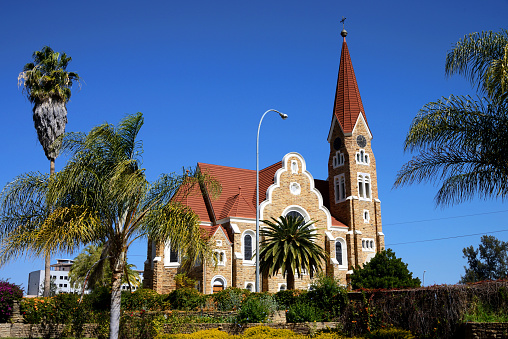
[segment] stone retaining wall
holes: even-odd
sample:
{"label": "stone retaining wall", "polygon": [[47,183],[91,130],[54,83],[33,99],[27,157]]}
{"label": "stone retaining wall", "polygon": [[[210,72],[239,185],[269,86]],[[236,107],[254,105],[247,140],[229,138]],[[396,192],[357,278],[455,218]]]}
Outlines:
{"label": "stone retaining wall", "polygon": [[[241,334],[245,329],[261,325],[277,329],[290,329],[296,333],[308,335],[314,333],[319,330],[329,328],[335,328],[338,323],[315,322],[316,323],[300,323],[296,324],[284,323],[271,323],[263,324],[259,323],[241,324],[233,324],[229,323],[215,324],[208,323],[194,324],[192,323],[175,325],[167,323],[164,327],[164,333],[193,333],[201,330],[216,329],[232,334]],[[5,323],[0,325],[0,338],[37,338],[44,337],[57,338],[62,336],[62,334],[69,333],[70,327],[65,325],[57,325],[49,326],[29,324],[9,324]],[[81,337],[88,338],[97,337],[97,325],[93,324],[85,324]]]}
{"label": "stone retaining wall", "polygon": [[464,338],[467,339],[495,338],[497,339],[502,338],[508,338],[508,323],[473,323],[472,322],[464,324]]}
{"label": "stone retaining wall", "polygon": [[[0,338],[5,338],[9,337],[14,338],[38,338],[47,337],[56,338],[60,337],[64,334],[69,333],[70,326],[66,325],[48,325],[30,324],[12,323],[14,324],[6,323],[2,323],[0,326]],[[85,324],[81,336],[86,338],[97,337],[97,329],[98,325],[94,324]]]}

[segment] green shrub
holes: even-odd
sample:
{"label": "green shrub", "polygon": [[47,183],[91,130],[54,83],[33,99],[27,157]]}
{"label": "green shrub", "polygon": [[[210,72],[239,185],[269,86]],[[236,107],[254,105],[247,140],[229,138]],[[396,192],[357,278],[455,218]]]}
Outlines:
{"label": "green shrub", "polygon": [[323,310],[319,309],[320,308],[314,306],[308,302],[303,300],[300,300],[291,306],[290,306],[286,315],[286,321],[290,323],[312,322],[317,321],[322,321],[324,315]]}
{"label": "green shrub", "polygon": [[311,286],[310,291],[304,296],[308,303],[323,311],[323,317],[322,321],[331,321],[339,316],[348,303],[347,289],[339,285],[339,281],[331,277],[322,274]]}
{"label": "green shrub", "polygon": [[104,286],[96,288],[89,294],[84,295],[83,302],[89,309],[97,311],[109,311],[111,302],[111,288]]}
{"label": "green shrub", "polygon": [[52,308],[50,316],[48,317],[48,321],[59,324],[68,324],[73,322],[77,315],[78,311],[78,302],[79,296],[72,294],[58,294],[51,298],[49,303]]}
{"label": "green shrub", "polygon": [[200,307],[204,303],[205,297],[199,292],[195,289],[191,288],[180,288],[182,289],[177,289],[173,291],[167,295],[167,300],[171,305],[172,309],[185,310],[192,310]]}
{"label": "green shrub", "polygon": [[122,295],[121,305],[122,309],[131,311],[135,310],[142,311],[140,310],[150,311],[161,310],[165,309],[166,305],[164,301],[164,297],[155,291],[151,289],[139,289],[132,293],[128,292],[123,292]]}
{"label": "green shrub", "polygon": [[213,294],[212,297],[215,302],[215,307],[220,311],[226,311],[239,310],[243,301],[250,295],[250,291],[234,287],[229,287],[221,291]]}
{"label": "green shrub", "polygon": [[392,328],[386,328],[384,329],[379,329],[365,335],[365,338],[374,339],[410,339],[414,338],[410,331],[402,330],[404,329]]}
{"label": "green shrub", "polygon": [[287,310],[290,306],[296,304],[297,300],[303,297],[307,294],[307,291],[297,290],[282,290],[275,293],[274,297],[276,301],[281,309],[285,309]]}
{"label": "green shrub", "polygon": [[122,312],[120,323],[120,330],[119,337],[123,339],[148,339],[155,338],[158,334],[163,332],[163,327],[164,317],[161,315],[151,314],[141,311],[140,313],[126,312]]}
{"label": "green shrub", "polygon": [[264,293],[256,293],[250,295],[242,304],[239,312],[237,318],[237,323],[257,323],[266,322],[270,316],[277,310],[277,304],[272,295]]}
{"label": "green shrub", "polygon": [[468,310],[463,316],[463,321],[468,322],[468,321],[475,322],[508,322],[508,314],[506,308],[496,308],[489,304],[488,303],[479,301],[478,298],[474,298],[470,305]]}
{"label": "green shrub", "polygon": [[14,301],[18,301],[22,299],[23,295],[23,292],[20,286],[15,284],[7,282],[9,281],[0,280],[0,322],[4,323],[8,321],[12,315]]}

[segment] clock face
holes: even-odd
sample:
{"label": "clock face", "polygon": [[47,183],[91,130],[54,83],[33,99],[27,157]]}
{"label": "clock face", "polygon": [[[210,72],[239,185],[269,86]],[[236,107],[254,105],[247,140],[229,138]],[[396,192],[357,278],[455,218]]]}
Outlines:
{"label": "clock face", "polygon": [[366,138],[362,135],[358,135],[360,136],[357,136],[357,142],[358,146],[362,148],[366,146],[367,142]]}
{"label": "clock face", "polygon": [[342,146],[342,141],[340,137],[337,137],[333,142],[333,146],[335,150],[339,150]]}

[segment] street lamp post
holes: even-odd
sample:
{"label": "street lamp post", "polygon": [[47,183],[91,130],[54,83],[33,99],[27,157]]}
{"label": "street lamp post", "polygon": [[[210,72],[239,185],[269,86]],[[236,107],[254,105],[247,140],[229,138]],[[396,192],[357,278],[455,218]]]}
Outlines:
{"label": "street lamp post", "polygon": [[422,288],[423,287],[425,286],[425,276],[426,270],[423,271]]}
{"label": "street lamp post", "polygon": [[259,123],[257,132],[256,151],[256,241],[255,239],[256,247],[256,272],[255,291],[260,293],[260,282],[259,259],[259,134],[262,121],[264,117],[267,113],[272,111],[278,113],[284,121],[289,116],[274,109],[268,109],[262,116]]}

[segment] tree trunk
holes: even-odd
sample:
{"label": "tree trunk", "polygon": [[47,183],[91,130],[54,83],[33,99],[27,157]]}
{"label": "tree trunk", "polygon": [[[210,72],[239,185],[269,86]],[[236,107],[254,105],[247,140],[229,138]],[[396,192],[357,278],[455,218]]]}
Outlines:
{"label": "tree trunk", "polygon": [[45,269],[44,284],[43,297],[50,297],[51,288],[50,283],[51,282],[50,277],[50,254],[47,250],[45,253]]}
{"label": "tree trunk", "polygon": [[124,269],[126,257],[126,253],[122,251],[118,258],[116,258],[113,270],[112,279],[111,307],[110,316],[110,339],[118,339],[121,313],[121,293],[122,277]]}
{"label": "tree trunk", "polygon": [[295,288],[295,280],[294,273],[290,268],[287,272],[287,289],[290,290],[294,290]]}
{"label": "tree trunk", "polygon": [[[49,297],[50,295],[51,289],[50,270],[50,254],[47,250],[45,253],[45,268],[44,287],[43,297]],[[54,175],[55,169],[55,160],[51,158],[50,163],[50,177]]]}

